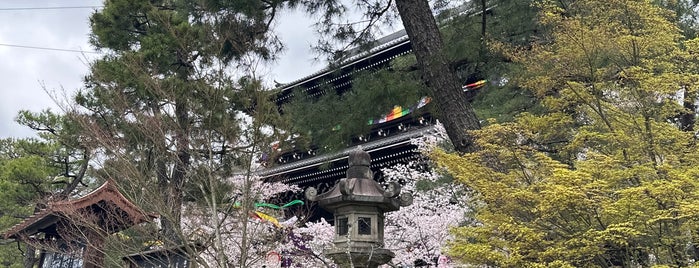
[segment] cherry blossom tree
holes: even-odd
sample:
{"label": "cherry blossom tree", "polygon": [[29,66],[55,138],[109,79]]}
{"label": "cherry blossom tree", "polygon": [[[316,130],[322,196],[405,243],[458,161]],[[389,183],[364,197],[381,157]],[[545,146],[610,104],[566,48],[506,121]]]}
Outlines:
{"label": "cherry blossom tree", "polygon": [[[300,190],[297,186],[280,183],[271,183],[265,182],[254,176],[239,175],[229,178],[226,182],[230,189],[227,193],[227,197],[223,199],[229,201],[224,203],[216,203],[215,198],[205,198],[208,204],[204,206],[192,203],[185,205],[182,223],[184,236],[194,241],[198,241],[204,245],[204,249],[199,255],[199,262],[207,267],[226,267],[230,264],[245,263],[246,266],[262,266],[266,261],[266,256],[271,252],[276,252],[283,240],[282,235],[288,224],[283,222],[284,211],[270,209],[266,210],[254,207],[254,202],[265,202],[280,194],[290,192],[296,192]],[[257,216],[256,211],[274,218],[273,220]],[[241,261],[241,257],[247,259]]]}
{"label": "cherry blossom tree", "polygon": [[[261,220],[250,216],[255,210],[250,204],[236,206],[232,203],[248,200],[255,202],[273,200],[281,194],[301,191],[296,185],[264,182],[253,176],[240,175],[226,180],[231,189],[228,193],[230,202],[223,204],[209,204],[205,206],[189,205],[184,209],[182,225],[186,236],[198,241],[204,241],[207,247],[199,256],[203,267],[223,267],[222,258],[227,263],[241,263],[240,257],[244,252],[248,257],[245,263],[249,267],[336,267],[324,254],[324,250],[332,247],[334,228],[324,218],[317,222],[300,222],[303,215],[289,216],[278,210],[268,210],[262,211],[280,221],[278,225],[266,220]],[[386,182],[399,182],[405,191],[413,193],[414,199],[413,204],[386,215],[385,241],[386,247],[396,253],[391,265],[407,266],[422,263],[438,264],[438,267],[452,267],[442,254],[442,250],[451,238],[449,229],[469,221],[464,215],[469,212],[468,191],[462,185],[453,183],[452,179],[443,175],[425,158],[420,160],[387,168],[381,170]],[[432,131],[413,142],[426,155],[437,146],[449,146],[442,125],[437,124]],[[247,224],[247,233],[240,232],[242,224]]]}
{"label": "cherry blossom tree", "polygon": [[416,262],[434,263],[442,254],[442,249],[450,238],[449,228],[458,226],[464,219],[464,215],[470,210],[466,205],[467,198],[466,191],[462,186],[442,181],[446,179],[433,171],[423,171],[414,162],[402,165],[383,170],[387,177],[394,181],[404,181],[403,189],[412,192],[414,196],[413,204],[409,206],[388,214],[386,218],[385,237],[386,247],[397,253],[392,262],[399,264],[412,264]]}
{"label": "cherry blossom tree", "polygon": [[334,227],[322,218],[317,222],[308,222],[298,227],[291,227],[287,229],[287,234],[286,238],[278,248],[278,252],[282,253],[282,262],[287,267],[334,267],[333,261],[326,257],[323,253],[325,249],[331,248],[334,236]]}
{"label": "cherry blossom tree", "polygon": [[[205,248],[198,256],[198,262],[204,267],[224,267],[230,263],[241,263],[240,259],[244,254],[248,256],[245,262],[246,267],[279,267],[280,265],[298,267],[332,267],[333,263],[323,255],[323,250],[331,247],[335,229],[326,221],[300,223],[299,219],[306,215],[290,216],[282,210],[259,208],[243,207],[244,200],[252,200],[257,203],[276,199],[280,194],[299,192],[300,188],[295,185],[265,182],[253,176],[249,178],[241,175],[230,178],[227,182],[232,189],[229,193],[231,202],[224,204],[209,204],[205,206],[190,204],[183,209],[183,228],[186,236],[191,240],[203,242]],[[275,218],[272,220],[256,217],[255,210]],[[246,233],[241,232],[242,225],[246,225]],[[249,186],[249,191],[245,191]]]}
{"label": "cherry blossom tree", "polygon": [[[392,250],[396,255],[392,261],[394,264],[409,265],[420,263],[439,263],[439,267],[452,267],[446,262],[441,250],[451,238],[450,228],[458,226],[468,220],[464,215],[470,211],[467,203],[469,199],[468,191],[460,184],[455,184],[450,177],[446,177],[433,167],[426,158],[420,160],[381,169],[387,182],[395,181],[401,183],[403,191],[411,191],[414,197],[413,204],[386,215],[385,239],[386,247]],[[435,146],[449,146],[446,134],[442,125],[438,123],[430,133],[412,141],[426,156]]]}

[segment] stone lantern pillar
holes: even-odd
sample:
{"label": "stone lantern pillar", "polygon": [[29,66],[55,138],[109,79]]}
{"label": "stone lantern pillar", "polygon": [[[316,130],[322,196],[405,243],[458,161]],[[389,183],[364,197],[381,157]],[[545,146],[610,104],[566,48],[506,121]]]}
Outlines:
{"label": "stone lantern pillar", "polygon": [[394,257],[394,253],[384,248],[384,213],[398,210],[400,206],[406,206],[412,204],[412,195],[408,193],[400,194],[400,185],[396,183],[390,183],[386,190],[373,180],[373,174],[370,168],[370,155],[361,149],[349,153],[349,167],[346,173],[346,178],[342,179],[331,189],[327,193],[317,194],[316,189],[312,187],[307,189],[305,193],[307,199],[318,202],[320,207],[334,213],[335,231],[334,248],[326,250],[326,254],[331,258],[341,267],[377,267],[388,262]]}

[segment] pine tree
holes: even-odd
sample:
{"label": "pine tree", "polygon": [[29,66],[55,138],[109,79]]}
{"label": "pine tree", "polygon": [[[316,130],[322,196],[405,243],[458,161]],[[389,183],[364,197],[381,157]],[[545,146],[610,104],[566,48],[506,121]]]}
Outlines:
{"label": "pine tree", "polygon": [[457,78],[454,71],[449,68],[450,64],[445,52],[445,46],[437,24],[433,16],[428,1],[422,0],[397,0],[396,5],[402,21],[411,42],[412,47],[422,74],[422,79],[431,94],[435,98],[440,115],[449,136],[457,151],[464,152],[471,152],[476,150],[472,138],[466,132],[480,128],[480,123],[471,105],[467,100],[466,95],[462,93],[461,83]]}
{"label": "pine tree", "polygon": [[[50,111],[44,111],[40,113],[31,113],[27,111],[20,111],[17,122],[36,131],[38,138],[8,139],[0,141],[1,146],[0,155],[0,184],[3,190],[0,196],[0,230],[4,231],[40,209],[45,208],[47,201],[65,199],[76,194],[90,183],[87,175],[88,163],[92,155],[89,149],[83,146],[77,138],[77,126],[70,120],[70,115],[60,116]],[[22,244],[25,260],[21,260],[22,254],[18,251],[19,245],[7,245],[2,248],[0,255],[8,255],[2,258],[3,265],[13,266],[33,267],[37,260],[35,254],[35,244]]]}
{"label": "pine tree", "polygon": [[[187,244],[190,234],[180,225],[183,205],[193,203],[202,206],[216,226],[224,221],[228,214],[219,215],[219,209],[238,215],[241,222],[240,256],[234,256],[238,266],[245,266],[252,260],[248,251],[251,241],[246,218],[254,200],[249,190],[254,179],[253,175],[261,149],[268,147],[275,134],[273,124],[277,119],[277,106],[271,102],[272,92],[264,90],[260,80],[253,71],[257,60],[270,60],[278,49],[278,44],[268,31],[275,7],[264,1],[231,2],[225,1],[115,1],[107,1],[104,8],[94,14],[91,19],[93,45],[109,53],[91,65],[91,72],[86,78],[86,88],[76,96],[76,102],[88,111],[80,123],[87,130],[82,133],[91,146],[102,152],[98,176],[115,179],[128,196],[146,210],[159,213],[163,233],[153,238],[169,246]],[[233,258],[225,255],[221,232],[210,233],[218,267],[227,267]],[[242,196],[230,196],[231,186],[224,179],[241,173],[246,177]],[[241,211],[232,211],[221,206],[234,201],[242,202]]]}

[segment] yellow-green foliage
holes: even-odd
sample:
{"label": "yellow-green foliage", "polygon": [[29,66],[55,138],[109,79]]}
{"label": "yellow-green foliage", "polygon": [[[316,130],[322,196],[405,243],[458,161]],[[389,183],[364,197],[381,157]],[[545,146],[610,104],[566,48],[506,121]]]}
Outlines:
{"label": "yellow-green foliage", "polygon": [[686,266],[699,257],[699,152],[694,133],[681,130],[675,118],[684,111],[681,96],[696,91],[697,40],[684,41],[677,26],[672,23],[670,12],[643,0],[577,0],[563,8],[555,4],[560,1],[543,1],[540,22],[551,31],[549,39],[523,52],[512,52],[513,60],[524,65],[524,74],[516,81],[539,97],[548,112],[542,115],[520,114],[513,123],[494,123],[474,132],[481,150],[473,154],[459,155],[437,152],[432,156],[460,181],[473,189],[479,203],[476,215],[477,224],[453,229],[456,239],[449,247],[450,254],[461,262],[502,267],[591,267],[672,265]]}

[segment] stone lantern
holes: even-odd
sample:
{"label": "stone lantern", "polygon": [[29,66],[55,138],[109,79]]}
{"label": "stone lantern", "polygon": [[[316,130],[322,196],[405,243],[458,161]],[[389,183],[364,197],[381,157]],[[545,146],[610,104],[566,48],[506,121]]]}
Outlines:
{"label": "stone lantern", "polygon": [[386,190],[373,179],[373,174],[370,168],[370,156],[366,151],[356,150],[349,153],[349,167],[346,173],[346,178],[342,179],[331,189],[327,193],[317,194],[316,189],[312,187],[307,189],[305,193],[307,199],[318,202],[320,207],[334,213],[335,231],[334,248],[326,250],[326,254],[331,258],[341,267],[377,267],[388,262],[394,257],[394,253],[384,248],[384,213],[398,210],[400,206],[406,206],[412,204],[412,195],[408,193],[400,194],[400,185],[396,183],[390,183]]}

